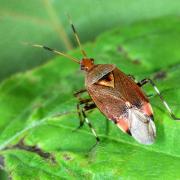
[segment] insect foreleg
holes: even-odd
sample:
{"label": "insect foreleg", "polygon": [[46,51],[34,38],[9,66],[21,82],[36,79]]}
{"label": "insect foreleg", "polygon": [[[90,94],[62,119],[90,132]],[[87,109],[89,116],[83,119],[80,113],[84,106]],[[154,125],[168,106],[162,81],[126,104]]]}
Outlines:
{"label": "insect foreleg", "polygon": [[77,129],[81,128],[84,124],[84,120],[85,121],[83,117],[82,116],[82,111],[81,106],[82,104],[85,111],[95,108],[96,106],[93,102],[92,104],[92,99],[90,98],[86,98],[86,99],[81,97],[81,95],[85,92],[87,92],[86,89],[82,89],[80,90],[75,93],[74,92],[74,96],[80,101],[77,103],[77,112],[80,120],[80,124],[78,128]]}
{"label": "insect foreleg", "polygon": [[80,102],[82,99],[80,96],[84,93],[88,91],[86,89],[82,89],[78,91],[73,94]]}
{"label": "insect foreleg", "polygon": [[160,98],[163,104],[169,113],[171,117],[175,120],[180,120],[180,118],[176,117],[174,113],[172,111],[168,104],[165,100],[161,94],[159,90],[155,84],[151,79],[148,78],[146,79],[141,80],[139,83],[136,83],[141,87],[146,84],[149,83],[152,85],[157,94]]}

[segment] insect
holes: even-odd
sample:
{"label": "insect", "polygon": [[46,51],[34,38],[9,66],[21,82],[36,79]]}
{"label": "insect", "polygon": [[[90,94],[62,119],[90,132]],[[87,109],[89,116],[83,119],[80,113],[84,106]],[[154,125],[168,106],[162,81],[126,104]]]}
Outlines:
{"label": "insect", "polygon": [[[150,79],[144,79],[139,82],[135,82],[132,77],[125,74],[118,68],[113,64],[94,64],[94,59],[88,57],[81,44],[76,30],[70,18],[69,20],[74,34],[81,51],[83,57],[80,61],[77,59],[66,54],[45,46],[37,44],[31,44],[35,47],[43,48],[57,54],[65,57],[79,64],[82,71],[85,71],[85,88],[79,91],[74,94],[78,99],[77,110],[79,116],[80,122],[79,127],[82,127],[84,123],[88,123],[87,124],[96,138],[96,145],[100,140],[92,125],[87,117],[86,112],[91,109],[98,108],[108,119],[112,121],[124,132],[130,135],[138,142],[146,145],[154,143],[156,135],[156,128],[153,119],[153,111],[149,102],[148,97],[144,93],[141,87],[147,83],[150,83],[154,89],[172,118],[175,120],[180,120],[180,118],[176,117],[156,86],[154,82]],[[83,99],[81,95],[86,92],[89,94],[89,98]]]}

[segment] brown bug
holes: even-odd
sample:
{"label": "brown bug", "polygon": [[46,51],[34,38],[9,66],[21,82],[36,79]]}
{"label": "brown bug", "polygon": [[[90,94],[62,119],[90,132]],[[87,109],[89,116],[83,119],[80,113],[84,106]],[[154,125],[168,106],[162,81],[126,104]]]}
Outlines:
{"label": "brown bug", "polygon": [[[83,57],[81,61],[68,55],[58,51],[42,45],[34,44],[32,46],[46,49],[55,53],[66,57],[72,60],[80,65],[81,69],[86,72],[85,79],[85,89],[81,90],[74,94],[78,98],[79,102],[77,105],[77,110],[79,115],[80,121],[80,127],[86,122],[91,129],[96,138],[96,143],[99,143],[99,138],[96,133],[86,115],[86,111],[97,107],[108,119],[113,121],[123,132],[127,133],[133,137],[137,141],[142,144],[151,144],[154,142],[156,135],[156,128],[153,119],[153,112],[147,96],[142,91],[141,87],[147,83],[151,84],[163,103],[165,107],[171,116],[175,120],[180,120],[180,119],[175,116],[169,106],[166,102],[158,89],[154,83],[151,79],[144,79],[141,81],[136,83],[131,76],[129,76],[124,73],[113,64],[94,64],[94,59],[87,57],[86,53],[83,49],[81,45],[80,40],[78,36],[74,26],[70,19],[71,26],[78,44],[80,47]],[[84,99],[80,97],[83,92],[88,92],[90,98]],[[82,104],[84,108],[80,108]]]}

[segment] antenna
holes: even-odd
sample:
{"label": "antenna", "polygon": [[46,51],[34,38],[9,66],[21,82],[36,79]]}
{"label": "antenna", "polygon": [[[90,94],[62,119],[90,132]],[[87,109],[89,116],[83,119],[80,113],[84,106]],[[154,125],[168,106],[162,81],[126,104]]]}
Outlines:
{"label": "antenna", "polygon": [[70,24],[73,31],[73,33],[80,48],[81,50],[81,54],[82,52],[83,57],[87,58],[87,54],[86,53],[82,47],[79,36],[78,35],[74,25],[73,24],[70,16],[67,14],[69,21]]}
{"label": "antenna", "polygon": [[38,44],[34,44],[26,43],[26,42],[22,44],[33,46],[32,47],[42,48],[46,50],[50,51],[54,53],[65,57],[79,64],[80,64],[80,61],[77,59],[69,55],[62,52],[60,52],[56,50],[43,45]]}

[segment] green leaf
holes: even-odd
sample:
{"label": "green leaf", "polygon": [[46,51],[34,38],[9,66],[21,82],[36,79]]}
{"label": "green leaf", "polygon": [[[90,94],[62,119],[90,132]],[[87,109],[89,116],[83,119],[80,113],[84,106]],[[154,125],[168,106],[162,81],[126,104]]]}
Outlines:
{"label": "green leaf", "polygon": [[122,26],[125,24],[130,24],[142,20],[146,20],[168,15],[180,15],[180,0],[152,0],[148,3],[147,0],[116,0],[108,1],[104,0],[98,1],[86,1],[62,0],[61,1],[55,0],[52,1],[48,0],[41,0],[43,1],[33,0],[29,1],[23,0],[20,2],[17,0],[0,0],[0,40],[1,38],[0,47],[1,51],[0,56],[0,80],[1,80],[16,72],[26,70],[46,61],[52,57],[51,54],[29,48],[21,44],[21,42],[39,43],[47,45],[51,47],[55,47],[64,51],[71,48],[75,44],[73,40],[74,39],[66,14],[70,14],[83,42],[94,39],[99,34],[113,27]]}
{"label": "green leaf", "polygon": [[[152,95],[150,99],[154,112],[155,121],[157,129],[157,138],[155,143],[150,146],[140,145],[131,137],[119,130],[113,123],[109,122],[109,134],[107,134],[107,123],[105,118],[97,109],[87,114],[96,130],[101,140],[100,144],[95,147],[91,152],[90,149],[95,143],[95,139],[86,125],[76,132],[72,131],[77,128],[79,124],[76,108],[77,101],[73,96],[73,92],[84,87],[84,74],[80,72],[78,65],[62,57],[57,57],[45,65],[25,73],[18,74],[3,82],[0,87],[0,154],[4,159],[4,170],[14,179],[85,179],[178,179],[180,176],[179,167],[180,169],[180,125],[178,121],[173,121],[169,116],[152,87],[147,85],[144,89],[148,95]],[[88,55],[95,58],[95,63],[112,63],[128,74],[132,74],[139,80],[146,77],[150,77],[154,79],[158,87],[174,112],[179,117],[180,96],[179,92],[180,84],[180,52],[179,48],[180,36],[180,20],[175,17],[167,17],[145,22],[141,22],[110,31],[101,35],[95,42],[84,45]],[[81,57],[79,49],[72,51],[68,53],[75,57]]]}

